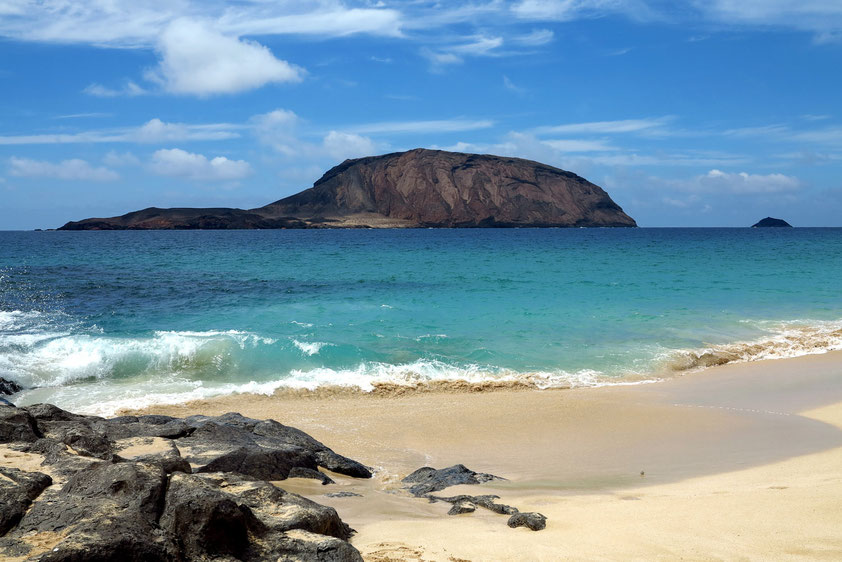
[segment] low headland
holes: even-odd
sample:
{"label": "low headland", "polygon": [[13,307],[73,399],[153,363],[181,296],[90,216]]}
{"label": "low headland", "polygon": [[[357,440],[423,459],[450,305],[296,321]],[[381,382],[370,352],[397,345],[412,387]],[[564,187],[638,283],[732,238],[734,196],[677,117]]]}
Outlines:
{"label": "low headland", "polygon": [[[173,522],[179,506],[197,485],[216,498],[223,494],[237,506],[248,506],[258,523],[239,523],[248,548],[288,548],[288,559],[356,559],[358,551],[365,560],[667,560],[752,559],[835,560],[842,556],[842,471],[842,351],[796,358],[721,365],[651,384],[563,390],[505,389],[484,393],[466,385],[462,391],[379,394],[278,394],[274,396],[236,395],[127,413],[120,423],[142,432],[153,422],[202,427],[205,434],[158,436],[159,441],[170,439],[195,474],[171,471],[168,491],[157,526]],[[315,461],[281,478],[269,474],[237,475],[249,465],[230,450],[232,441],[247,438],[263,447],[294,433]],[[5,444],[0,455],[4,468],[46,472],[42,453]],[[111,471],[149,452],[123,441],[111,460],[93,459]],[[305,507],[335,523],[329,526],[296,526],[288,521]],[[42,407],[30,414],[58,440],[61,423],[41,421],[49,412]],[[284,499],[268,493],[259,479],[268,479],[287,492]],[[315,557],[305,549],[320,544],[341,558]],[[89,443],[76,437],[66,455],[82,455]],[[358,466],[371,471],[371,479],[347,472]],[[283,505],[288,520],[266,519]],[[278,535],[258,534],[275,524]],[[107,427],[115,422],[91,422],[90,427]],[[78,482],[69,493],[90,489]],[[332,511],[354,534],[333,519]],[[335,530],[321,535],[318,528]]]}

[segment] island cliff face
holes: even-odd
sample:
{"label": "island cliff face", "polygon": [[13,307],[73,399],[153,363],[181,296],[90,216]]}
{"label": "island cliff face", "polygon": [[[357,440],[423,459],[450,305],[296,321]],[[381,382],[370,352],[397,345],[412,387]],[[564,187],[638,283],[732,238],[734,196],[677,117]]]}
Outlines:
{"label": "island cliff face", "polygon": [[168,229],[417,227],[633,227],[637,225],[601,188],[570,172],[535,162],[516,158],[417,149],[406,152],[348,160],[330,170],[309,189],[257,209],[147,209],[118,217],[70,222],[60,229],[67,230],[111,229]]}

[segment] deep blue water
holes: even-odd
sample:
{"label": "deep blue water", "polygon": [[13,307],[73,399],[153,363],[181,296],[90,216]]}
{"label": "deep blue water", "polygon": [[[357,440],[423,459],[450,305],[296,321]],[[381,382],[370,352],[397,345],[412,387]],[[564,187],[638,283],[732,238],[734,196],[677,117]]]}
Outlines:
{"label": "deep blue water", "polygon": [[413,382],[434,379],[527,379],[544,386],[643,380],[705,362],[787,356],[842,347],[842,229],[538,229],[71,232],[0,232],[0,375],[37,388],[15,398],[25,402],[49,400],[66,407],[101,412],[158,401],[175,401],[240,390],[269,392],[279,386],[356,385],[368,389],[373,381]]}

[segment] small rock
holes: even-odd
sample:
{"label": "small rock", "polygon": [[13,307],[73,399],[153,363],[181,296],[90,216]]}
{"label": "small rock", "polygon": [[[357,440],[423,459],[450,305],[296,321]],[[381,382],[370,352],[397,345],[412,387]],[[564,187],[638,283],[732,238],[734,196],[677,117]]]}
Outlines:
{"label": "small rock", "polygon": [[429,501],[441,501],[453,504],[464,502],[470,503],[489,510],[499,514],[510,515],[518,513],[518,509],[512,506],[497,503],[493,500],[499,499],[499,496],[493,495],[481,495],[477,496],[461,495],[450,497],[443,497],[428,495]]}
{"label": "small rock", "polygon": [[546,526],[546,517],[540,513],[534,512],[520,512],[512,515],[509,519],[507,523],[509,527],[514,528],[523,526],[527,527],[533,531],[538,531],[544,529]]}
{"label": "small rock", "polygon": [[459,464],[443,469],[436,469],[429,467],[423,467],[413,472],[401,481],[406,484],[411,484],[408,488],[413,495],[421,497],[433,492],[442,490],[450,486],[467,484],[472,485],[479,484],[493,480],[506,480],[495,475],[474,472],[463,465]]}
{"label": "small rock", "polygon": [[354,497],[364,497],[360,494],[348,491],[341,491],[339,492],[334,492],[325,494],[325,497],[337,498]]}
{"label": "small rock", "polygon": [[326,485],[335,483],[329,476],[317,470],[301,467],[294,467],[289,471],[288,478],[304,478],[315,479],[321,481],[322,485]]}
{"label": "small rock", "polygon": [[23,390],[23,389],[20,385],[13,381],[0,377],[0,395],[12,395],[17,393]]}
{"label": "small rock", "polygon": [[448,511],[448,515],[458,515],[467,513],[471,513],[475,511],[477,506],[473,502],[462,500],[452,504],[452,508]]}

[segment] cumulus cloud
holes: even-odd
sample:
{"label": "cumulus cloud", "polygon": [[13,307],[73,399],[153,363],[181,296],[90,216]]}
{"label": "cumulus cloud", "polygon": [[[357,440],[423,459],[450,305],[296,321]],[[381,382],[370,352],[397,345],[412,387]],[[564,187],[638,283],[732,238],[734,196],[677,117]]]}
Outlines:
{"label": "cumulus cloud", "polygon": [[230,94],[260,87],[270,83],[301,82],[304,72],[302,68],[276,58],[268,48],[254,41],[224,35],[205,24],[194,20],[180,19],[170,24],[161,35],[157,46],[161,59],[158,67],[147,73],[147,78],[162,85],[170,93],[204,96],[216,94]]}
{"label": "cumulus cloud", "polygon": [[261,143],[270,146],[280,153],[290,156],[300,153],[301,147],[301,142],[297,135],[297,130],[301,120],[294,112],[283,109],[277,109],[270,112],[254,116],[250,119],[255,133]]}
{"label": "cumulus cloud", "polygon": [[252,174],[252,167],[245,160],[231,160],[220,155],[209,160],[205,155],[185,151],[181,149],[159,149],[153,154],[149,168],[154,173],[165,176],[180,177],[197,181],[234,181],[242,179]]}
{"label": "cumulus cloud", "polygon": [[334,131],[330,131],[323,140],[323,146],[328,155],[338,160],[343,160],[349,158],[354,158],[371,155],[375,153],[375,147],[373,141],[369,138],[357,134]]}
{"label": "cumulus cloud", "polygon": [[270,112],[252,117],[250,121],[253,125],[254,131],[261,143],[288,157],[301,157],[317,158],[328,156],[335,160],[340,160],[371,155],[377,152],[375,144],[371,139],[356,132],[331,130],[322,138],[320,143],[305,140],[299,133],[299,127],[303,124],[303,120],[291,110],[277,109]]}
{"label": "cumulus cloud", "polygon": [[94,167],[86,161],[81,159],[70,159],[55,163],[25,158],[13,157],[9,159],[10,169],[10,174],[19,177],[42,177],[66,180],[111,181],[117,180],[120,176],[115,171],[102,167]]}

